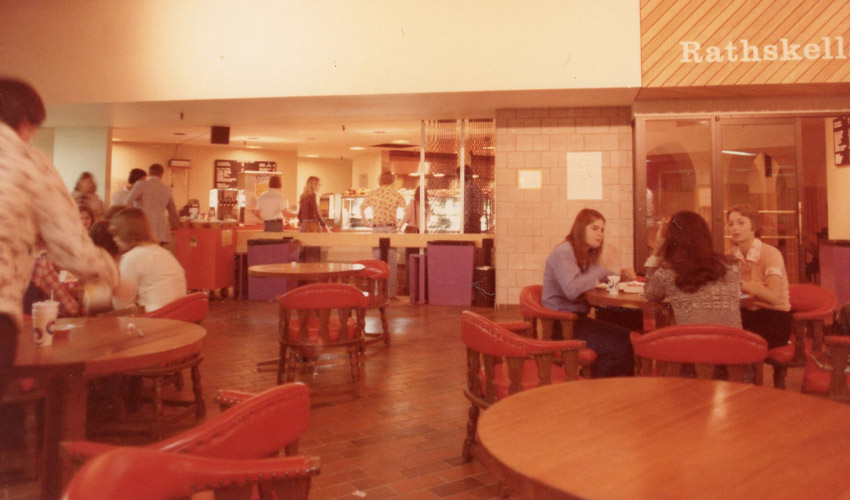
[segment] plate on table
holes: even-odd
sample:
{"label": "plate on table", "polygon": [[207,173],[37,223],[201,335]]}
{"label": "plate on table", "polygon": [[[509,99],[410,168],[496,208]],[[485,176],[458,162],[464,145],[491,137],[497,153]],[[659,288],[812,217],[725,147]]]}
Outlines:
{"label": "plate on table", "polygon": [[625,293],[643,293],[645,288],[645,283],[638,281],[628,281],[630,282],[620,283],[618,288]]}
{"label": "plate on table", "polygon": [[608,290],[609,286],[605,283],[597,283],[595,286],[596,289],[604,290]]}

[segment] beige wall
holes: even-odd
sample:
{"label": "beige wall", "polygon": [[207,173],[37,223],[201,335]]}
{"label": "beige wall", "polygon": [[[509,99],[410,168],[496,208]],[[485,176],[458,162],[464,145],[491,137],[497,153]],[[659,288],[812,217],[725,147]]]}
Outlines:
{"label": "beige wall", "polygon": [[[358,188],[366,188],[371,189],[378,185],[378,179],[382,170],[382,151],[376,151],[359,155],[352,160],[352,181],[349,187]],[[365,182],[361,184],[362,176],[365,176]]]}
{"label": "beige wall", "polygon": [[[209,190],[213,187],[214,171],[214,160],[225,159],[237,161],[276,161],[283,185],[282,191],[291,204],[295,204],[296,190],[297,152],[293,151],[279,150],[255,150],[229,147],[207,146],[179,146],[176,151],[173,144],[112,143],[112,173],[113,181],[107,200],[111,198],[111,194],[124,185],[131,169],[140,168],[147,170],[152,163],[159,163],[166,167],[164,181],[174,188],[175,203],[178,208],[184,205],[190,197],[199,200],[202,214],[209,208]],[[187,169],[167,167],[170,158],[191,159],[191,168]]]}
{"label": "beige wall", "polygon": [[633,88],[640,86],[639,2],[635,0],[524,0],[393,2],[382,0],[321,0],[302,2],[271,0],[180,0],[97,1],[93,0],[0,0],[3,28],[0,32],[0,66],[32,82],[49,103],[111,102],[331,95],[367,95],[400,93],[546,89]]}
{"label": "beige wall", "polygon": [[110,173],[109,168],[111,151],[109,147],[111,136],[111,129],[104,127],[95,127],[91,128],[62,128],[53,130],[52,160],[69,189],[72,192],[80,174],[87,171],[92,173],[97,186],[97,194],[103,199],[110,180]]}
{"label": "beige wall", "polygon": [[309,176],[316,176],[320,178],[321,184],[320,193],[340,193],[352,187],[352,161],[344,159],[335,160],[316,158],[298,158],[297,180],[298,192],[300,194]]}
{"label": "beige wall", "polygon": [[[632,131],[629,108],[514,109],[498,110],[496,120],[496,268],[497,304],[517,304],[521,287],[542,282],[545,261],[553,247],[563,241],[578,210],[587,207],[599,210],[607,218],[604,261],[612,269],[633,266],[633,178]],[[567,200],[567,152],[602,152],[603,199],[599,201]],[[541,169],[543,186],[540,190],[520,190],[517,186],[518,169]]]}

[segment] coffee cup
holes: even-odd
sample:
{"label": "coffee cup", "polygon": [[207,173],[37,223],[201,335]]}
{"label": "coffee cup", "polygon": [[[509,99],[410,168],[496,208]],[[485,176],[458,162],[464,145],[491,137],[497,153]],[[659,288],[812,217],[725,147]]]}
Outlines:
{"label": "coffee cup", "polygon": [[49,301],[35,302],[32,306],[32,312],[34,331],[34,341],[36,345],[48,346],[53,344],[53,327],[58,316],[59,306],[59,302],[47,300]]}
{"label": "coffee cup", "polygon": [[615,295],[618,294],[618,285],[621,279],[619,275],[607,275],[607,279],[609,290],[609,294]]}

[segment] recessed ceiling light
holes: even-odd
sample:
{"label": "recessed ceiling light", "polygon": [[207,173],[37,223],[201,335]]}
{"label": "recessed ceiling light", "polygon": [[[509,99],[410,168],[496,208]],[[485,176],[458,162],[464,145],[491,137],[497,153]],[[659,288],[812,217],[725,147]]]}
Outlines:
{"label": "recessed ceiling light", "polygon": [[364,147],[358,146],[354,146],[349,148],[350,150],[361,151],[367,149]]}
{"label": "recessed ceiling light", "polygon": [[486,146],[482,148],[485,150],[493,150],[496,148],[493,146]]}
{"label": "recessed ceiling light", "polygon": [[306,140],[311,141],[315,141],[316,139],[316,137],[307,137]]}
{"label": "recessed ceiling light", "polygon": [[394,144],[409,144],[410,142],[410,141],[402,139],[397,139],[392,141],[390,141]]}
{"label": "recessed ceiling light", "polygon": [[124,140],[122,139],[113,137],[112,140],[114,142],[121,142]]}
{"label": "recessed ceiling light", "polygon": [[259,140],[259,138],[257,137],[248,137],[248,140]]}
{"label": "recessed ceiling light", "polygon": [[437,173],[433,174],[433,177],[445,177],[446,174],[444,173]]}
{"label": "recessed ceiling light", "polygon": [[246,148],[251,149],[261,149],[261,146],[255,145],[247,145]]}
{"label": "recessed ceiling light", "polygon": [[320,156],[316,154],[308,154],[304,156],[308,158],[317,158]]}
{"label": "recessed ceiling light", "polygon": [[173,135],[178,136],[185,136],[186,134],[182,132],[174,132]]}
{"label": "recessed ceiling light", "polygon": [[384,134],[387,132],[383,130],[377,130],[373,132],[376,134]]}

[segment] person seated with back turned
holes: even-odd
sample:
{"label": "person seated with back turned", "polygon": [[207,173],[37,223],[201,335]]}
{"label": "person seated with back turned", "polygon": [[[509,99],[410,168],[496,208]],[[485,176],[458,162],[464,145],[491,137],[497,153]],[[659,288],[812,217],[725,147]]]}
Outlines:
{"label": "person seated with back turned", "polygon": [[743,303],[741,314],[743,328],[759,335],[767,340],[769,349],[786,345],[790,338],[793,325],[793,316],[791,312],[789,283],[782,255],[777,248],[764,243],[759,239],[761,224],[760,216],[757,210],[749,205],[737,205],[730,208],[727,217],[727,226],[733,246],[729,254],[737,260],[741,269],[741,292],[750,296]]}
{"label": "person seated with back turned", "polygon": [[135,207],[128,207],[111,217],[109,229],[117,246],[122,253],[119,264],[120,282],[113,295],[112,303],[116,310],[134,305],[144,306],[146,312],[154,311],[186,295],[187,286],[184,270],[173,254],[160,246],[158,239],[154,234],[144,211]]}
{"label": "person seated with back turned", "polygon": [[255,215],[264,221],[264,232],[279,232],[283,231],[283,217],[286,216],[292,217],[298,214],[289,209],[287,201],[281,192],[281,181],[280,176],[272,176],[269,180],[268,185],[269,189],[258,197],[254,211]]}
{"label": "person seated with back turned", "polygon": [[660,301],[667,297],[672,306],[677,324],[709,324],[741,327],[740,300],[740,269],[735,260],[714,252],[711,233],[707,223],[699,214],[689,211],[680,211],[664,221],[657,232],[653,252],[646,262],[647,280],[644,294],[649,301]]}
{"label": "person seated with back turned", "polygon": [[[557,245],[547,259],[543,276],[542,304],[549,309],[574,313],[578,315],[573,338],[587,341],[587,346],[598,353],[598,359],[593,368],[593,378],[634,375],[634,356],[629,336],[632,328],[611,322],[618,320],[617,314],[607,314],[605,320],[588,317],[589,305],[579,297],[586,292],[594,288],[597,283],[604,282],[612,272],[600,263],[604,238],[605,220],[601,213],[592,209],[582,209],[577,215],[571,229],[564,242]],[[620,273],[625,281],[635,279],[634,270],[624,269]],[[563,338],[557,326],[553,334],[553,339]],[[627,318],[626,323],[633,323],[632,318]]]}

